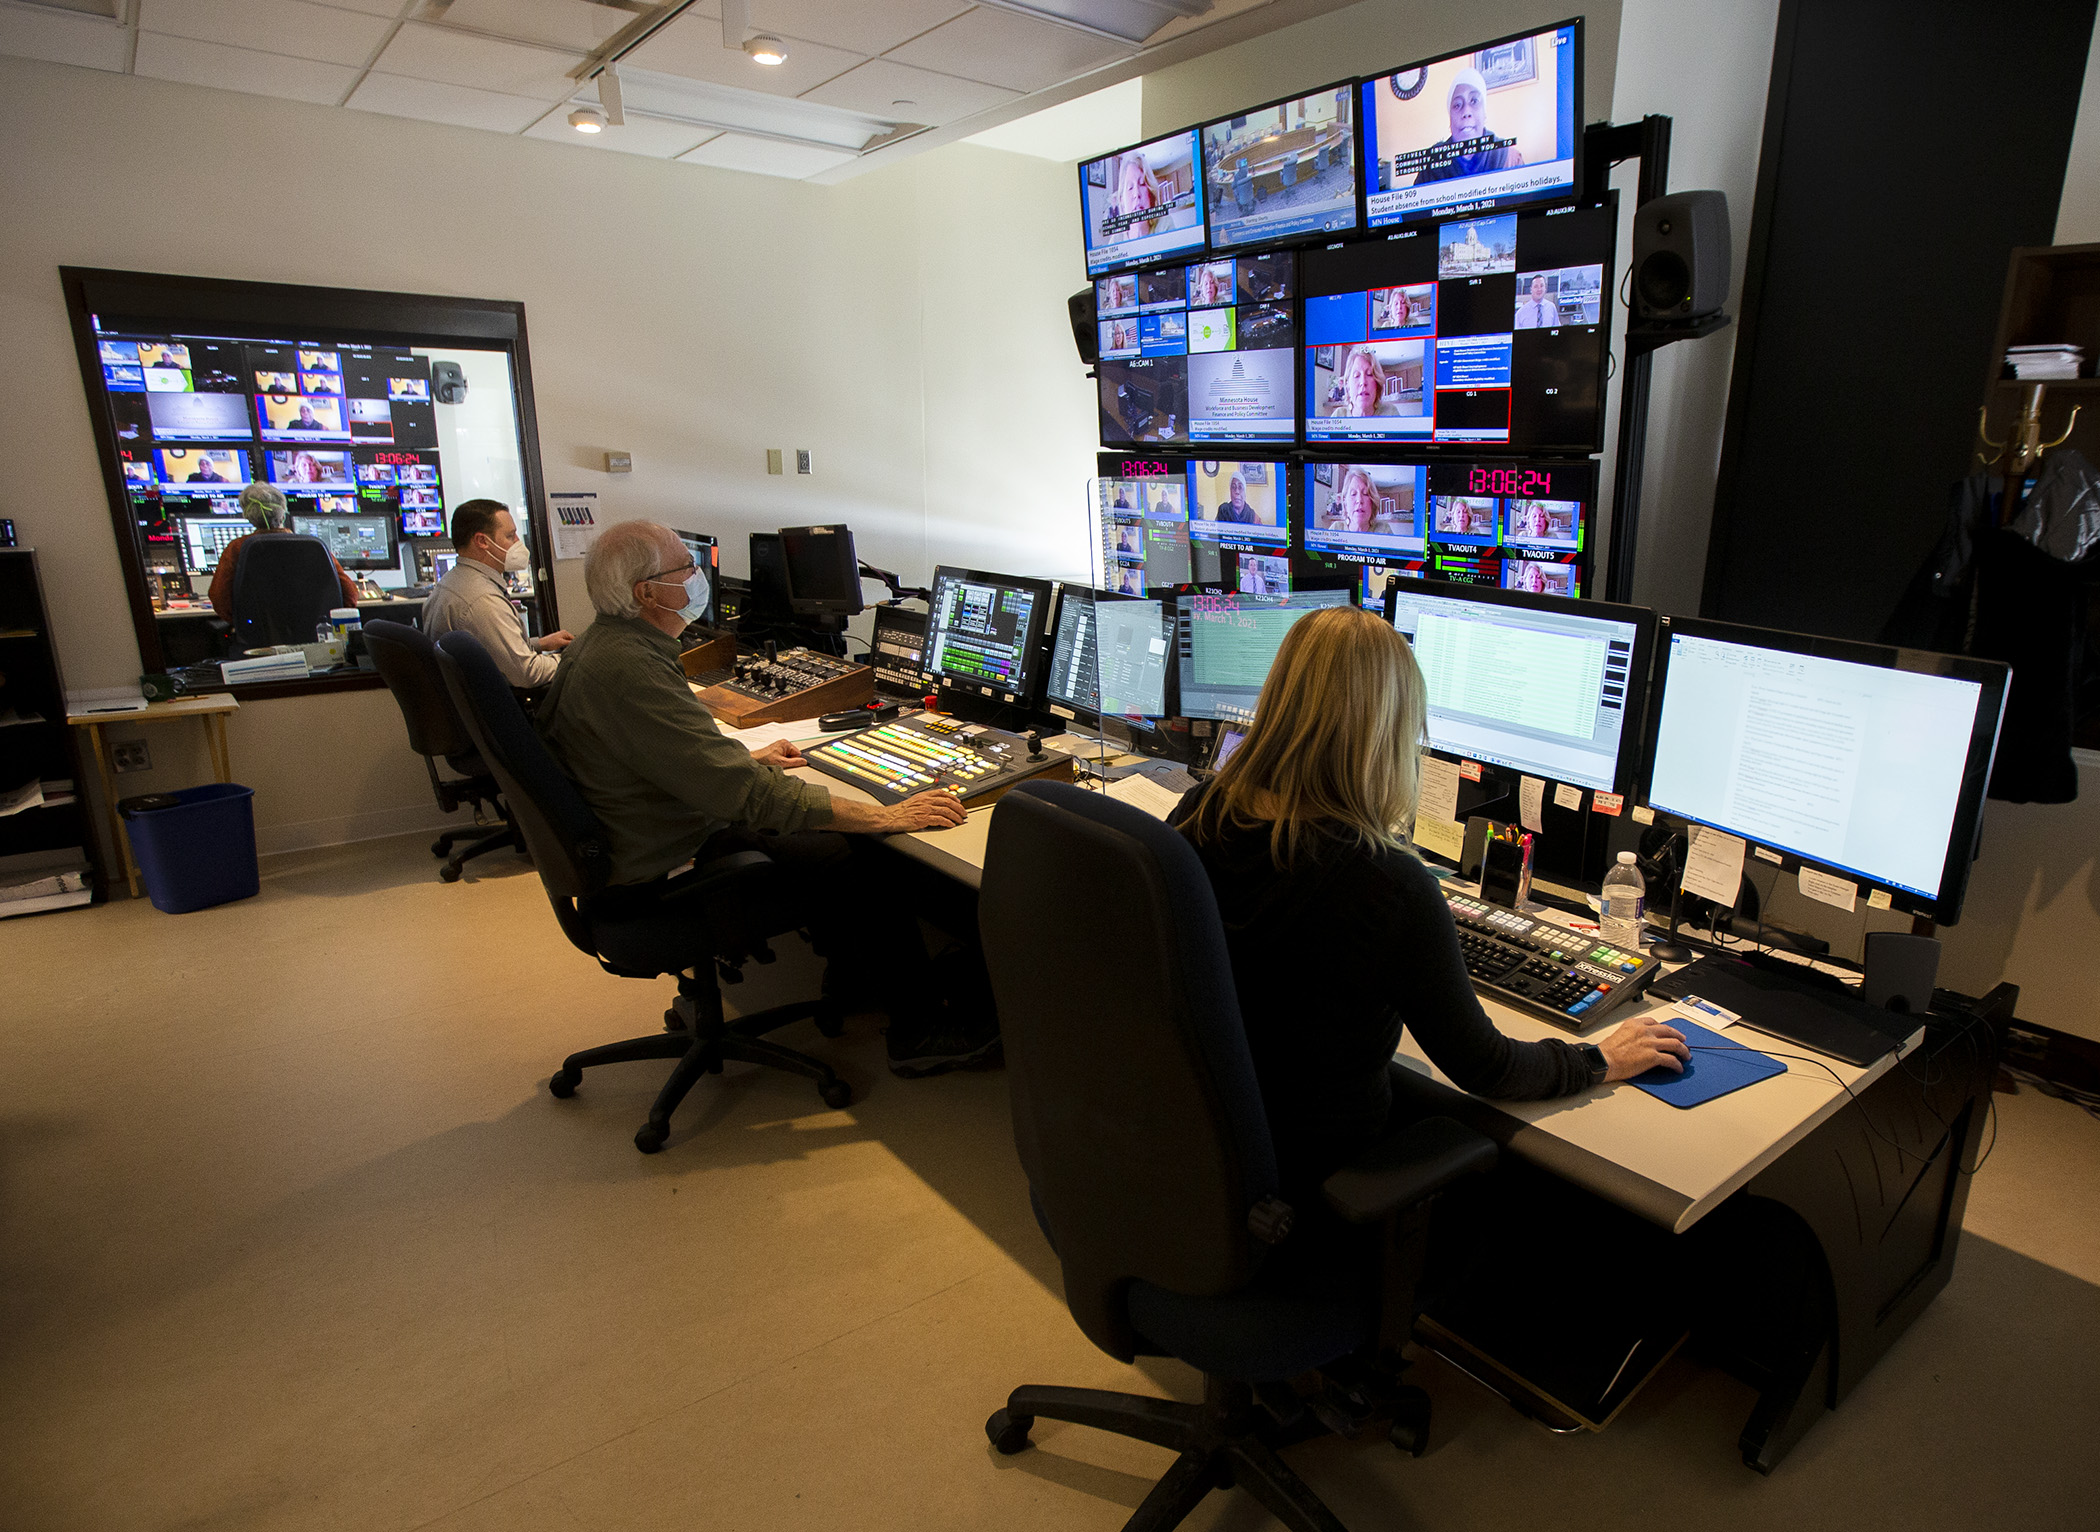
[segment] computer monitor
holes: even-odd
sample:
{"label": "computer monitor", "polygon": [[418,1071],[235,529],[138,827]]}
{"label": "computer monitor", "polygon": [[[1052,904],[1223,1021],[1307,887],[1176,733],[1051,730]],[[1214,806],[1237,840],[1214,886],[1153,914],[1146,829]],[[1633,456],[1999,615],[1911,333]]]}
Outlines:
{"label": "computer monitor", "polygon": [[792,621],[783,540],[777,532],[754,532],[749,535],[749,591],[742,605],[738,621],[756,626],[786,624]]}
{"label": "computer monitor", "polygon": [[930,601],[926,669],[945,686],[958,686],[1005,703],[1031,698],[1038,680],[1039,651],[1052,600],[1050,581],[943,566],[936,568]]}
{"label": "computer monitor", "polygon": [[291,519],[294,532],[321,538],[342,568],[362,570],[396,569],[399,564],[396,519],[392,514],[294,514]]}
{"label": "computer monitor", "polygon": [[1082,163],[1078,166],[1088,276],[1095,277],[1141,265],[1200,252],[1205,246],[1204,188],[1197,161],[1197,129],[1190,128]]}
{"label": "computer monitor", "polygon": [[255,530],[244,518],[182,516],[177,517],[184,572],[203,574],[215,572],[218,560],[227,544]]}
{"label": "computer monitor", "polygon": [[1862,881],[1888,893],[1891,904],[1951,925],[1961,911],[2011,671],[2002,663],[1689,619],[1672,619],[1657,670],[1646,799],[1658,813],[1736,835],[1790,863],[1837,876],[1848,899]]}
{"label": "computer monitor", "polygon": [[1412,644],[1428,693],[1427,741],[1434,751],[1600,792],[1630,793],[1637,785],[1647,681],[1656,628],[1655,614],[1647,608],[1562,599],[1518,591],[1413,579],[1391,581],[1387,616]]}
{"label": "computer monitor", "polygon": [[844,617],[859,614],[863,609],[859,564],[851,530],[842,524],[780,529],[790,608],[798,616]]}
{"label": "computer monitor", "polygon": [[719,581],[719,549],[716,539],[710,535],[673,528],[674,533],[706,581],[705,609],[695,622],[711,628],[717,625],[718,608],[717,589]]}
{"label": "computer monitor", "polygon": [[1367,229],[1434,217],[1462,205],[1473,211],[1501,210],[1519,204],[1572,198],[1581,184],[1583,23],[1581,18],[1411,64],[1361,81],[1364,142]]}
{"label": "computer monitor", "polygon": [[[1132,312],[1101,319],[1097,367],[1100,437],[1104,444],[1292,443],[1296,438],[1296,350],[1299,340],[1296,306],[1296,255],[1289,252],[1263,256],[1239,255],[1136,273]],[[1124,295],[1120,277],[1096,285]]]}
{"label": "computer monitor", "polygon": [[455,551],[433,551],[428,556],[429,576],[431,583],[443,580],[458,562],[459,554]]}
{"label": "computer monitor", "polygon": [[1358,229],[1354,81],[1343,81],[1295,97],[1238,112],[1204,125],[1200,130],[1206,188],[1210,246],[1216,252],[1293,239],[1341,237]]}
{"label": "computer monitor", "polygon": [[1165,604],[1067,584],[1059,590],[1057,623],[1044,688],[1044,701],[1050,713],[1091,726],[1105,717],[1143,722],[1165,716],[1169,648]]}
{"label": "computer monitor", "polygon": [[1179,712],[1184,717],[1251,723],[1260,692],[1286,633],[1301,617],[1318,608],[1352,604],[1352,590],[1330,589],[1271,596],[1219,593],[1195,593],[1177,597]]}
{"label": "computer monitor", "polygon": [[1612,208],[1459,215],[1412,234],[1303,252],[1299,273],[1303,302],[1304,377],[1298,410],[1307,444],[1379,443],[1384,445],[1490,443],[1526,450],[1588,453],[1601,445],[1611,279],[1617,230]]}

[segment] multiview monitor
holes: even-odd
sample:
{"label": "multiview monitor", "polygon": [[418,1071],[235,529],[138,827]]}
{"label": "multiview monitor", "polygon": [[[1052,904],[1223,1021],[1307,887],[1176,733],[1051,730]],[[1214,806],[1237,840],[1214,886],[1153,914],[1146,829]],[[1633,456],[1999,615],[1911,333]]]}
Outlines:
{"label": "multiview monitor", "polygon": [[1635,787],[1641,755],[1641,726],[1656,619],[1650,609],[1403,578],[1392,583],[1387,613],[1395,628],[1409,638],[1424,678],[1428,702],[1427,741],[1438,752],[1596,791],[1627,793]]}
{"label": "multiview monitor", "polygon": [[1104,717],[1141,722],[1164,716],[1171,647],[1166,605],[1158,600],[1131,599],[1112,592],[1067,585],[1058,592],[1058,614],[1044,688],[1044,702],[1053,714],[1094,725]]}
{"label": "multiview monitor", "polygon": [[1295,256],[1276,254],[1216,259],[1113,278],[1097,284],[1097,310],[1105,290],[1109,307],[1100,319],[1098,377],[1101,441],[1105,444],[1291,443],[1297,435],[1295,394],[1297,331]]}
{"label": "multiview monitor", "polygon": [[1289,463],[1275,458],[1140,458],[1104,452],[1099,459],[1101,477],[1095,481],[1101,540],[1099,563],[1103,588],[1133,596],[1171,592],[1187,586],[1231,586],[1265,591],[1287,589],[1291,528]]}
{"label": "multiview monitor", "polygon": [[936,568],[929,606],[925,669],[946,685],[959,686],[1006,703],[1031,697],[1038,680],[1039,650],[1053,597],[1050,581],[943,566]]}
{"label": "multiview monitor", "polygon": [[1587,453],[1601,447],[1615,225],[1610,208],[1569,209],[1459,217],[1378,240],[1306,251],[1300,261],[1305,357],[1301,411],[1308,446],[1354,443],[1393,445],[1494,444],[1520,450]]}
{"label": "multiview monitor", "polygon": [[1590,462],[1438,459],[1431,461],[1302,461],[1295,542],[1309,556],[1321,562],[1390,567],[1413,560],[1442,561],[1464,566],[1476,583],[1539,594],[1573,596],[1578,591],[1595,498],[1596,469]]}
{"label": "multiview monitor", "polygon": [[1888,903],[1951,925],[1961,911],[2011,671],[2001,663],[1690,619],[1672,619],[1657,669],[1646,800],[1658,813],[1740,837],[1800,868],[1803,885],[1822,874],[1817,896],[1847,908],[1859,901],[1862,881],[1884,892]]}
{"label": "multiview monitor", "polygon": [[1204,184],[1197,165],[1197,129],[1191,128],[1079,164],[1078,168],[1088,275],[1094,276],[1200,252],[1205,248]]}
{"label": "multiview monitor", "polygon": [[1360,84],[1365,164],[1365,212],[1369,229],[1461,211],[1477,213],[1572,197],[1579,186],[1582,126],[1582,23],[1581,19],[1408,65],[1364,80]]}
{"label": "multiview monitor", "polygon": [[343,568],[365,570],[398,569],[397,516],[329,512],[291,515],[291,531],[320,538]]}
{"label": "multiview monitor", "polygon": [[1359,226],[1355,82],[1345,81],[1304,94],[1242,111],[1203,125],[1200,130],[1211,247],[1217,253],[1293,239],[1330,238],[1352,233]]}

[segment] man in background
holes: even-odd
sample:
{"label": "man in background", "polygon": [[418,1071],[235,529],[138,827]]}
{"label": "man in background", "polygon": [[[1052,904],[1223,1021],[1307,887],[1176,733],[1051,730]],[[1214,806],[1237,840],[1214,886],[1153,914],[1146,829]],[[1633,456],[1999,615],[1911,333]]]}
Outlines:
{"label": "man in background", "polygon": [[474,499],[460,506],[453,514],[451,534],[459,559],[434,590],[424,607],[420,627],[432,638],[453,630],[468,631],[481,643],[512,687],[530,691],[552,682],[562,652],[573,641],[566,629],[536,639],[528,635],[522,611],[509,595],[505,574],[527,568],[530,556],[508,508],[492,499]]}

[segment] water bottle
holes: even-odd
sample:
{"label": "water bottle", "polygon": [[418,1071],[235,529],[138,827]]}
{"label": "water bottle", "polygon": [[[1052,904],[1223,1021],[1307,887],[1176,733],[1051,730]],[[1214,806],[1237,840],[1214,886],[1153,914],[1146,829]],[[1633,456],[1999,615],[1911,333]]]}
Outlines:
{"label": "water bottle", "polygon": [[1645,903],[1645,882],[1633,851],[1621,851],[1602,884],[1600,930],[1604,942],[1636,956],[1640,955]]}

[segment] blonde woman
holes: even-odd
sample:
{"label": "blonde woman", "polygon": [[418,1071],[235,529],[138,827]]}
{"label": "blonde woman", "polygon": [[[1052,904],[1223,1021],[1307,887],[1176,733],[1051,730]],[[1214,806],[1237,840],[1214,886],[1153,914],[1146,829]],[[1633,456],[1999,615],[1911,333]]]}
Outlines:
{"label": "blonde woman", "polygon": [[1520,1042],[1500,1034],[1481,1007],[1466,975],[1453,922],[1435,881],[1403,837],[1419,796],[1418,755],[1427,710],[1424,682],[1406,639],[1368,610],[1321,608],[1297,620],[1279,649],[1244,742],[1211,781],[1191,791],[1173,817],[1200,855],[1217,897],[1247,1037],[1278,1157],[1285,1199],[1302,1211],[1319,1205],[1319,1183],[1375,1142],[1406,1125],[1408,1109],[1396,1110],[1392,1058],[1404,1025],[1438,1067],[1462,1088],[1495,1099],[1542,1099],[1571,1094],[1689,1059],[1682,1033],[1657,1023],[1630,1020],[1592,1049],[1565,1041]]}
{"label": "blonde woman", "polygon": [[[1133,151],[1123,156],[1115,171],[1115,183],[1110,203],[1111,213],[1118,215],[1134,214],[1161,207],[1167,199],[1163,187],[1140,152]],[[1126,237],[1157,232],[1159,215],[1130,224],[1125,231]]]}
{"label": "blonde woman", "polygon": [[1336,379],[1340,398],[1330,415],[1337,417],[1366,417],[1397,413],[1397,408],[1384,402],[1387,377],[1376,354],[1367,346],[1357,346],[1345,360]]}
{"label": "blonde woman", "polygon": [[1336,490],[1328,523],[1329,529],[1361,533],[1393,533],[1392,518],[1385,513],[1370,477],[1362,468],[1352,466],[1343,470],[1341,481]]}

